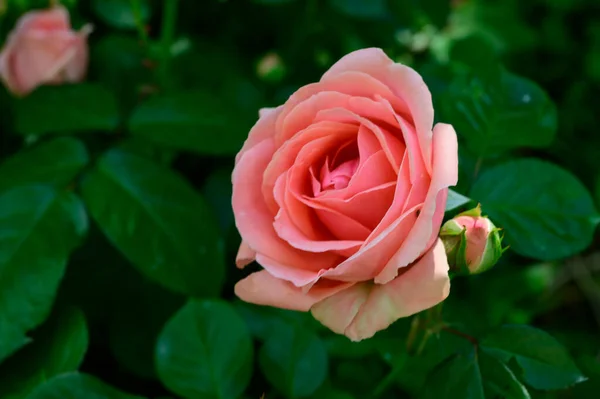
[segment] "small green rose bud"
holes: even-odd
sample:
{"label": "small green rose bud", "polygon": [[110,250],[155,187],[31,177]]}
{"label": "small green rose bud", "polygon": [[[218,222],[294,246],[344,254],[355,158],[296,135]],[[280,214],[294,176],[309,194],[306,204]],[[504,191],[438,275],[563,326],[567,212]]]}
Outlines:
{"label": "small green rose bud", "polygon": [[445,223],[441,228],[440,235],[445,247],[451,269],[460,274],[476,274],[484,272],[496,264],[505,250],[502,247],[500,231],[487,217],[481,215],[481,208],[479,206],[471,210],[462,213]]}

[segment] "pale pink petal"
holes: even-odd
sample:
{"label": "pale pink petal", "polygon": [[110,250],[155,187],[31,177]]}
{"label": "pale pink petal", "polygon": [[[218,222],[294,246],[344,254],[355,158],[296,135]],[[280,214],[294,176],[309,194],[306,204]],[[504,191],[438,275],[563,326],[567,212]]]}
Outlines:
{"label": "pale pink petal", "polygon": [[63,76],[66,82],[74,83],[82,81],[85,78],[87,71],[89,56],[88,46],[87,42],[89,34],[92,32],[92,25],[87,24],[83,27],[77,35],[77,40],[75,45],[73,58],[67,64],[64,69]]}
{"label": "pale pink petal", "polygon": [[261,118],[265,116],[269,113],[275,110],[277,108],[273,107],[265,107],[259,109],[259,118]]}
{"label": "pale pink petal", "polygon": [[299,288],[286,281],[277,278],[273,276],[266,271],[261,271],[252,274],[240,281],[235,286],[235,294],[244,301],[260,305],[264,305],[293,310],[302,311],[308,311],[312,305],[346,288],[351,284],[329,282],[322,280],[305,293]]}
{"label": "pale pink petal", "polygon": [[41,84],[50,83],[57,78],[58,73],[75,57],[77,42],[77,37],[70,31],[28,31],[30,32],[17,33],[13,53],[7,56],[7,70],[11,73],[5,77],[9,88],[16,93],[23,95],[27,94]]}
{"label": "pale pink petal", "polygon": [[[410,182],[413,183],[419,179],[425,174],[430,175],[430,168],[426,167],[422,154],[419,147],[419,141],[414,126],[409,123],[401,116],[395,113],[394,116],[400,129],[409,159],[410,173]],[[386,100],[378,96],[379,101],[392,112],[393,110],[391,104]]]}
{"label": "pale pink petal", "polygon": [[[301,88],[286,104],[285,112],[278,119],[277,130],[278,128],[278,142],[284,142],[292,137],[298,132],[310,126],[314,121],[317,114],[321,111],[326,109],[339,108],[347,109],[361,116],[376,122],[380,121],[390,125],[397,125],[394,114],[383,104],[370,98],[373,94],[366,91],[355,91],[354,94],[363,94],[367,97],[363,97],[351,95],[345,92],[330,91],[318,92],[318,91],[296,103],[293,100],[297,97],[302,99],[304,88]],[[317,86],[309,85],[311,89],[318,90],[318,82]],[[366,77],[369,82],[374,79]]]}
{"label": "pale pink petal", "polygon": [[[278,237],[273,227],[274,215],[269,211],[264,202],[260,188],[261,184],[262,174],[274,151],[274,145],[271,138],[263,141],[244,153],[237,163],[232,176],[233,186],[232,204],[237,228],[244,241],[259,254],[268,256],[279,263],[287,266],[291,269],[307,270],[314,275],[321,269],[328,269],[339,263],[339,255],[329,253],[315,254],[303,252],[290,247],[288,243]],[[257,262],[263,266],[257,254]],[[289,276],[291,282],[295,276]]]}
{"label": "pale pink petal", "polygon": [[[320,81],[325,83],[353,71],[358,71],[366,73],[385,84],[401,101],[402,106],[398,107],[397,103],[392,103],[395,110],[407,116],[409,115],[416,129],[425,164],[431,175],[431,157],[432,129],[434,117],[434,113],[431,95],[429,90],[422,78],[416,71],[407,66],[393,62],[380,48],[368,48],[355,51],[343,57],[326,72]],[[407,113],[405,107],[409,108]]]}
{"label": "pale pink petal", "polygon": [[15,28],[15,31],[29,31],[33,29],[44,30],[42,31],[61,30],[65,31],[71,29],[70,18],[68,10],[64,6],[58,5],[48,9],[42,10],[36,10],[28,12],[20,18]]}
{"label": "pale pink petal", "polygon": [[[358,72],[348,72],[335,76],[328,80],[304,86],[297,91],[285,102],[284,109],[278,118],[276,142],[279,146],[298,131],[311,124],[313,116],[320,110],[332,108],[345,108],[357,113],[362,116],[370,117],[362,113],[358,103],[374,103],[373,99],[378,95],[386,99],[391,103],[395,110],[405,116],[409,115],[407,105],[400,99],[384,84],[366,73]],[[389,118],[388,112],[380,113],[380,117]],[[368,108],[365,112],[372,112]]]}
{"label": "pale pink petal", "polygon": [[450,281],[448,274],[449,267],[443,244],[439,239],[436,244],[425,255],[402,274],[386,284],[382,285],[367,283],[357,284],[323,300],[312,306],[311,311],[314,317],[334,332],[345,335],[353,341],[358,341],[372,337],[377,332],[386,328],[399,318],[407,317],[434,306],[446,299],[449,293]]}
{"label": "pale pink petal", "polygon": [[[409,208],[412,208],[418,204],[414,203],[409,207],[407,207],[407,201],[411,192],[413,187],[410,183],[410,169],[408,161],[409,157],[407,153],[405,153],[400,169],[399,173],[396,177],[396,182],[395,191],[392,204],[387,209],[385,214],[378,225],[373,231],[366,241],[368,243],[381,235],[389,226],[400,218]],[[398,248],[401,242],[397,242],[389,244]],[[422,200],[424,200],[425,196],[424,194]]]}
{"label": "pale pink petal", "polygon": [[376,283],[384,284],[395,278],[399,268],[407,266],[420,256],[437,236],[443,216],[448,187],[456,184],[458,179],[458,147],[456,134],[452,126],[445,124],[438,124],[434,127],[432,178],[426,198],[418,218],[406,239],[398,251],[375,279]]}
{"label": "pale pink petal", "polygon": [[250,248],[250,247],[246,242],[242,241],[239,248],[236,258],[236,266],[241,269],[242,269],[246,266],[254,261],[256,257],[256,252]]}
{"label": "pale pink petal", "polygon": [[386,69],[395,63],[379,48],[365,48],[350,53],[344,56],[333,65],[329,69],[321,78],[322,81],[326,81],[340,74],[350,71],[360,71],[368,74],[374,77],[378,78],[379,72]]}
{"label": "pale pink petal", "polygon": [[236,156],[235,163],[237,164],[244,153],[259,143],[267,139],[272,138],[275,134],[275,123],[279,114],[283,108],[283,106],[275,108],[263,108],[258,120],[250,131],[248,137],[245,141],[243,146]]}

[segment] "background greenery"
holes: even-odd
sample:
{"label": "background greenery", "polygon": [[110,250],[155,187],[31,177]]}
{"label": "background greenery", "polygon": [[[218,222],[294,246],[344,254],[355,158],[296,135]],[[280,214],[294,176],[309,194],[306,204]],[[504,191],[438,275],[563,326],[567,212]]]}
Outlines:
{"label": "background greenery", "polygon": [[[76,27],[92,21],[90,73],[86,84],[41,88],[22,100],[0,91],[0,399],[161,398],[218,399],[261,398],[367,399],[372,398],[596,398],[600,389],[600,255],[593,234],[600,219],[595,204],[600,199],[599,168],[600,3],[594,0],[228,0],[64,0]],[[381,46],[390,56],[419,70],[433,92],[437,120],[453,123],[460,137],[460,181],[457,191],[481,203],[496,225],[504,228],[510,250],[495,269],[480,276],[454,279],[452,293],[443,308],[411,320],[401,320],[369,340],[356,344],[321,327],[309,315],[249,305],[234,299],[232,285],[246,274],[232,266],[239,240],[230,206],[232,160],[257,116],[258,108],[281,104],[296,88],[316,80],[334,62],[352,49]],[[0,43],[23,12],[49,5],[43,0],[8,0],[5,12],[0,11]],[[431,317],[444,320],[443,329],[431,329]],[[449,215],[469,205],[459,201]]]}

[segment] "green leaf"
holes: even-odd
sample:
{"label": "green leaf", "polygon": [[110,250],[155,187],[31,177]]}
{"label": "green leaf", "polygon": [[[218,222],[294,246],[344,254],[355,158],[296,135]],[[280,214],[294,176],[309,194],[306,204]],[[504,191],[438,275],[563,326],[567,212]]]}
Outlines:
{"label": "green leaf", "polygon": [[466,353],[458,353],[448,358],[433,370],[424,386],[423,399],[451,398],[472,399],[494,399],[498,398],[515,399],[531,399],[526,389],[516,378],[509,368],[499,361],[484,353],[476,352],[475,348],[471,348]]}
{"label": "green leaf", "polygon": [[24,98],[15,100],[15,125],[17,132],[23,135],[40,135],[50,133],[69,133],[85,131],[114,130],[119,122],[119,118],[116,100],[110,91],[100,85],[86,83],[79,84],[56,86],[44,86]]}
{"label": "green leaf", "polygon": [[239,317],[230,305],[220,300],[192,300],[179,310],[165,326],[159,337],[156,347],[156,364],[159,378],[171,391],[189,399],[236,399],[243,393],[250,380],[252,374],[253,356],[252,340],[243,320]]}
{"label": "green leaf", "polygon": [[[147,0],[139,0],[135,1],[129,0],[93,0],[92,5],[93,9],[100,18],[106,23],[116,28],[133,28],[137,27],[138,19],[140,24],[144,24],[148,21],[150,14],[150,8]],[[135,3],[139,4],[139,15],[136,15],[136,11],[134,7]]]}
{"label": "green leaf", "polygon": [[585,187],[570,173],[553,164],[535,159],[521,159],[507,162],[485,171],[475,183],[470,193],[470,197],[480,202],[485,213],[487,213],[496,226],[503,228],[506,234],[506,241],[514,251],[522,255],[542,260],[552,260],[570,256],[586,248],[592,240],[598,217],[591,196]]}
{"label": "green leaf", "polygon": [[233,109],[231,105],[221,101],[212,94],[202,91],[189,91],[163,97],[155,97],[138,106],[129,121],[129,129],[133,135],[140,136],[169,148],[195,152],[202,154],[221,155],[233,155],[240,149],[247,136],[252,121],[245,117],[246,113],[241,113]]}
{"label": "green leaf", "polygon": [[30,341],[25,334],[45,320],[50,310],[57,290],[64,273],[69,254],[79,243],[87,228],[87,219],[83,205],[76,196],[70,193],[60,193],[48,187],[40,186],[23,186],[6,192],[0,195],[0,361]]}
{"label": "green leaf", "polygon": [[507,363],[513,357],[522,370],[525,382],[533,388],[543,390],[562,389],[586,380],[577,367],[564,347],[555,339],[545,332],[526,325],[505,325],[488,336],[482,343],[482,348],[502,361]]}
{"label": "green leaf", "polygon": [[86,352],[88,344],[88,332],[86,322],[83,313],[78,309],[70,308],[51,318],[49,323],[45,324],[35,333],[33,343],[29,345],[12,357],[0,367],[0,396],[4,399],[24,399],[36,387],[50,378],[60,374],[78,369]]}
{"label": "green leaf", "polygon": [[259,364],[263,373],[269,382],[289,398],[299,398],[308,396],[315,392],[327,378],[328,360],[325,346],[318,336],[310,331],[301,327],[288,324],[280,324],[271,333],[259,351]]}
{"label": "green leaf", "polygon": [[472,201],[471,199],[456,192],[456,191],[449,189],[448,192],[448,196],[445,211],[447,212],[452,211],[461,207],[467,204]]}
{"label": "green leaf", "polygon": [[143,399],[143,397],[131,395],[118,390],[106,384],[100,380],[92,376],[76,372],[74,373],[68,373],[57,376],[49,380],[41,385],[30,394],[26,399],[124,399]]}
{"label": "green leaf", "polygon": [[108,335],[110,348],[114,356],[122,367],[141,377],[148,379],[157,379],[154,364],[154,349],[157,338],[165,323],[185,302],[185,298],[165,289],[143,277],[133,269],[133,275],[120,277],[122,282],[123,297],[118,303],[119,311],[115,313],[109,325]]}
{"label": "green leaf", "polygon": [[477,355],[479,363],[479,367],[483,378],[484,390],[486,398],[531,399],[528,391],[507,366],[488,354],[480,351]]}
{"label": "green leaf", "polygon": [[554,139],[557,128],[557,112],[555,106],[545,92],[533,82],[505,71],[498,73],[492,73],[484,78],[469,74],[460,74],[451,85],[442,105],[442,112],[448,122],[452,124],[464,140],[466,146],[474,153],[484,157],[522,147],[541,148],[549,146]]}
{"label": "green leaf", "polygon": [[218,295],[224,279],[223,243],[218,234],[218,226],[208,206],[200,195],[196,192],[178,175],[143,158],[117,150],[111,150],[99,160],[96,168],[84,179],[82,186],[83,197],[90,212],[110,241],[144,274],[151,279],[174,291],[190,295],[203,296]]}
{"label": "green leaf", "polygon": [[305,312],[301,312],[264,306],[257,305],[241,301],[237,299],[233,304],[237,312],[241,315],[253,336],[260,340],[266,340],[271,334],[275,330],[282,324],[293,324],[306,326],[311,319],[314,320],[310,315]]}
{"label": "green leaf", "polygon": [[31,148],[17,154],[0,164],[0,192],[17,185],[23,185],[31,183],[45,183],[59,187],[68,185],[89,161],[89,156],[83,143],[73,138],[64,137],[41,143]]}
{"label": "green leaf", "polygon": [[453,398],[470,399],[485,399],[482,377],[477,360],[477,355],[473,349],[467,353],[460,353],[452,356],[441,363],[431,374],[424,385],[423,399]]}
{"label": "green leaf", "polygon": [[375,18],[377,19],[385,17],[387,10],[387,5],[385,0],[371,0],[367,1],[361,0],[329,0],[331,6],[339,12],[353,17],[366,18]]}

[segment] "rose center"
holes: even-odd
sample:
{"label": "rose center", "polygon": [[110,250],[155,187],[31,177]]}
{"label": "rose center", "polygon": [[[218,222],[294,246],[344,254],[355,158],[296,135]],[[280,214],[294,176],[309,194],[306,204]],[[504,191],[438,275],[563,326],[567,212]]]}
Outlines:
{"label": "rose center", "polygon": [[354,159],[344,162],[330,171],[328,162],[325,162],[321,171],[321,186],[323,190],[342,189],[347,187],[358,166],[359,160]]}

